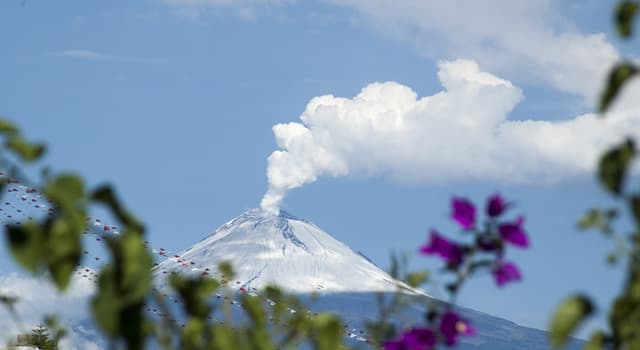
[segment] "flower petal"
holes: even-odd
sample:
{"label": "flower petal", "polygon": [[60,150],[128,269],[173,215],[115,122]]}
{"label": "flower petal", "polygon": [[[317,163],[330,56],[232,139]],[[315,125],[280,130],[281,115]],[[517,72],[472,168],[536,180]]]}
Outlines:
{"label": "flower petal", "polygon": [[475,221],[476,211],[474,206],[471,202],[464,198],[454,197],[451,202],[452,213],[450,217],[460,224],[462,228],[467,229],[473,228]]}
{"label": "flower petal", "polygon": [[505,202],[503,198],[497,193],[496,193],[490,197],[487,204],[486,211],[488,216],[494,218],[502,214],[508,208],[509,204]]}
{"label": "flower petal", "polygon": [[522,227],[524,221],[524,217],[519,217],[516,222],[510,223],[506,223],[499,225],[498,230],[502,238],[509,243],[516,246],[520,247],[525,248],[529,246],[529,241],[527,236]]}
{"label": "flower petal", "polygon": [[497,266],[492,272],[497,285],[501,287],[511,282],[521,280],[521,274],[517,266],[510,262],[505,262],[499,261]]}
{"label": "flower petal", "polygon": [[431,230],[429,242],[421,247],[420,248],[420,253],[427,255],[437,255],[444,259],[447,262],[458,266],[463,260],[463,251],[458,245],[448,240],[442,236],[435,230]]}

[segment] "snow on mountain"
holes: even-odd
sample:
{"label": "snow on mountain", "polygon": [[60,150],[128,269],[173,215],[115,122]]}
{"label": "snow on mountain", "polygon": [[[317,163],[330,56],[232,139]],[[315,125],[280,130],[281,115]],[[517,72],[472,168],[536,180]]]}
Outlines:
{"label": "snow on mountain", "polygon": [[[326,311],[338,314],[345,323],[345,336],[355,343],[366,342],[365,321],[378,318],[377,292],[384,292],[383,297],[390,298],[399,287],[419,303],[403,311],[402,317],[391,319],[401,327],[424,323],[424,306],[433,300],[427,293],[413,289],[394,279],[359,252],[353,250],[329,235],[309,221],[297,218],[283,211],[278,215],[268,214],[258,209],[252,209],[221,226],[215,232],[189,248],[166,259],[154,268],[156,286],[162,288],[166,286],[163,277],[172,272],[207,275],[226,281],[227,285],[250,294],[269,284],[275,283],[282,288],[298,295],[315,311]],[[512,322],[466,308],[457,308],[471,322],[478,332],[472,337],[464,337],[456,350],[551,350],[546,332],[516,325]],[[231,261],[236,272],[234,279],[227,281],[216,268],[222,261]],[[573,340],[565,348],[572,350],[581,349],[582,341]],[[320,298],[309,297],[313,292],[320,292]],[[243,311],[238,306],[237,311],[240,316]],[[239,306],[236,301],[230,301],[234,305]]]}
{"label": "snow on mountain", "polygon": [[298,218],[282,210],[278,215],[266,213],[259,209],[251,209],[223,225],[212,234],[189,248],[169,258],[158,265],[154,270],[157,277],[173,272],[209,275],[223,279],[216,267],[223,261],[230,261],[236,274],[233,281],[229,281],[231,285],[248,290],[258,290],[270,284],[276,284],[289,292],[300,293],[320,292],[324,293],[353,292],[396,291],[399,287],[410,293],[425,294],[397,281],[375,265],[367,258],[334,238],[309,221]]}

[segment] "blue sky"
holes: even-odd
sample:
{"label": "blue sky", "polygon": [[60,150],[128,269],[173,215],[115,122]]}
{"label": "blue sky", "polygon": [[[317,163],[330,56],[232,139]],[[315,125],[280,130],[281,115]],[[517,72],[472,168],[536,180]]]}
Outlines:
{"label": "blue sky", "polygon": [[[613,203],[596,185],[592,169],[597,154],[640,123],[634,112],[633,92],[627,93],[603,125],[590,113],[604,73],[616,58],[636,55],[629,44],[621,43],[611,34],[610,5],[597,0],[567,1],[492,1],[481,6],[474,2],[329,0],[325,1],[176,0],[27,2],[13,0],[0,3],[0,107],[0,113],[18,122],[30,137],[50,144],[46,160],[58,170],[76,169],[92,184],[113,182],[126,202],[147,224],[153,245],[180,251],[247,209],[259,206],[267,187],[267,157],[277,149],[289,152],[290,162],[272,165],[292,169],[309,165],[310,178],[284,178],[285,187],[300,180],[306,185],[285,192],[283,208],[314,223],[355,249],[363,251],[381,266],[388,266],[390,251],[412,253],[413,267],[438,267],[438,262],[414,254],[431,226],[453,235],[457,231],[448,218],[450,196],[464,195],[480,203],[497,190],[518,204],[512,214],[524,213],[533,244],[529,251],[515,251],[511,258],[523,267],[524,282],[498,290],[487,275],[472,282],[462,294],[461,304],[533,327],[544,328],[556,302],[573,291],[585,291],[597,298],[603,309],[621,285],[621,272],[606,265],[603,259],[612,245],[595,233],[577,233],[574,223],[589,207]],[[373,98],[361,103],[332,99],[324,101],[334,109],[308,111],[308,120],[298,126],[311,136],[306,142],[287,129],[279,137],[292,143],[290,148],[276,146],[272,126],[297,121],[313,98],[327,94],[352,99],[373,82],[393,82],[378,95],[383,105]],[[411,90],[420,98],[440,93],[438,108],[411,100]],[[341,124],[339,113],[370,119],[362,124]],[[379,121],[390,115],[407,128],[380,127]],[[5,274],[16,269],[3,257],[0,267]],[[313,161],[320,150],[328,153],[327,164]],[[451,79],[445,95],[438,73]]]}

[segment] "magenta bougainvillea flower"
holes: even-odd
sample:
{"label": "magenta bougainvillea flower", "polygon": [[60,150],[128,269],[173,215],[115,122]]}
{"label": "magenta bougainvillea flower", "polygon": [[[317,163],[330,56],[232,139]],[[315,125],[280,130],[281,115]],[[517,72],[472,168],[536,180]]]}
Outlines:
{"label": "magenta bougainvillea flower", "polygon": [[420,248],[420,253],[427,255],[435,254],[443,258],[445,261],[454,265],[459,265],[463,260],[463,252],[461,247],[443,237],[436,230],[431,230],[429,242],[421,247]]}
{"label": "magenta bougainvillea flower", "polygon": [[457,337],[461,335],[470,335],[475,334],[475,329],[471,326],[469,322],[461,317],[456,313],[451,311],[447,311],[442,315],[440,325],[440,331],[445,340],[445,344],[449,346],[455,345],[457,341]]}
{"label": "magenta bougainvillea flower", "polygon": [[511,282],[521,280],[521,274],[517,266],[510,262],[506,262],[499,260],[496,266],[492,271],[495,280],[497,285],[501,287]]}
{"label": "magenta bougainvillea flower", "polygon": [[498,230],[501,237],[507,242],[513,245],[518,247],[525,248],[529,246],[529,241],[527,235],[522,227],[524,223],[524,218],[521,216],[516,219],[516,222],[508,223],[503,223],[498,226]]}
{"label": "magenta bougainvillea flower", "polygon": [[422,327],[417,327],[412,329],[411,329],[402,334],[400,338],[395,340],[385,342],[383,346],[384,350],[426,350],[433,349],[436,343],[436,338],[435,334],[431,329]]}
{"label": "magenta bougainvillea flower", "polygon": [[496,193],[490,197],[487,203],[486,212],[489,217],[494,218],[500,215],[505,212],[509,205],[498,193]]}
{"label": "magenta bougainvillea flower", "polygon": [[474,206],[471,202],[464,198],[454,197],[451,202],[451,206],[452,212],[451,217],[463,227],[461,228],[468,229],[473,228],[475,224],[476,211]]}

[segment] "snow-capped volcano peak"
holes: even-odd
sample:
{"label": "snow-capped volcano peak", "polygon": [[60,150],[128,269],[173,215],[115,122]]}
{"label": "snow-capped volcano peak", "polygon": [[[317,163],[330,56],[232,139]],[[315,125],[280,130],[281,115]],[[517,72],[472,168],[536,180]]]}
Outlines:
{"label": "snow-capped volcano peak", "polygon": [[222,278],[216,268],[221,262],[228,261],[232,263],[236,275],[233,281],[228,281],[234,286],[258,290],[269,284],[276,284],[290,292],[350,292],[395,291],[398,287],[407,288],[361,255],[323,231],[311,222],[296,217],[284,211],[275,214],[256,209],[251,209],[221,226],[215,232],[186,250],[166,260],[156,267],[156,274],[163,274],[173,271],[202,274]]}

